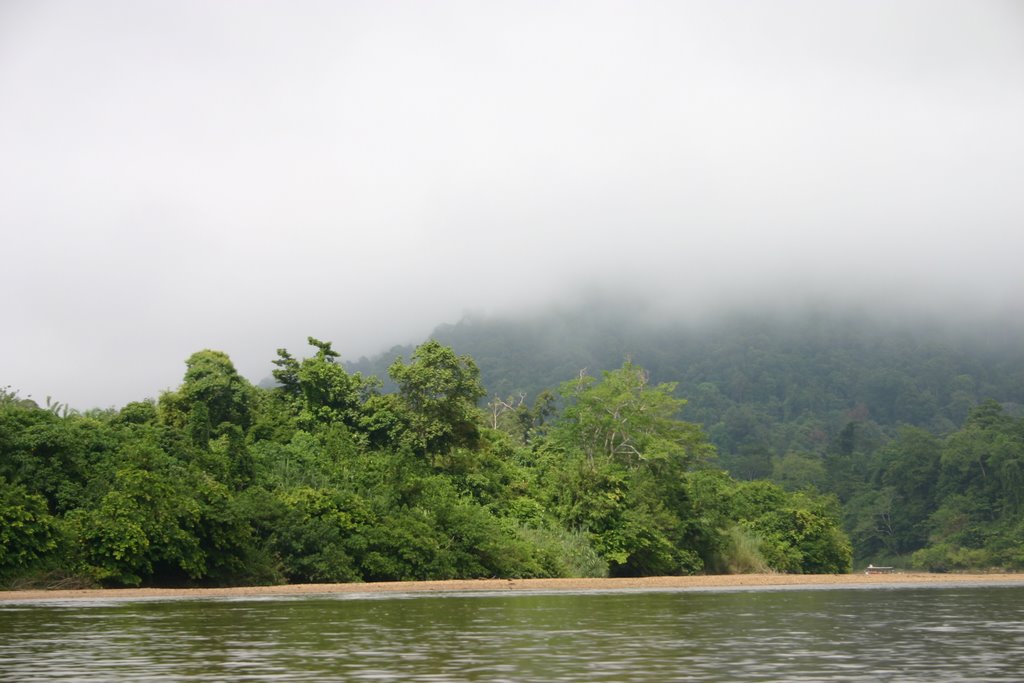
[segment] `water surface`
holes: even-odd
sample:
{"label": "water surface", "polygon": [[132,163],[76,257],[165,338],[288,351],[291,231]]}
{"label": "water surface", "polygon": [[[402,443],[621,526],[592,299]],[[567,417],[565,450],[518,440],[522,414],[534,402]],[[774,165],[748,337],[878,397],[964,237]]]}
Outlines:
{"label": "water surface", "polygon": [[12,603],[0,604],[0,681],[256,681],[652,681],[1020,681],[1024,676],[1024,589],[1017,587],[957,587],[770,590],[536,593],[353,595],[226,599],[201,599]]}

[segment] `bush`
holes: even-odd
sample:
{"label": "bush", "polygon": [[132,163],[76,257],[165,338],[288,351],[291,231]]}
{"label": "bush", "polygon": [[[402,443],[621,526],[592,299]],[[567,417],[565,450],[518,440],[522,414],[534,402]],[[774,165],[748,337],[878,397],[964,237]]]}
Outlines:
{"label": "bush", "polygon": [[962,571],[972,569],[985,569],[993,567],[997,564],[989,552],[985,549],[975,549],[965,548],[948,544],[938,544],[917,551],[911,557],[911,564],[913,568],[932,572],[942,573],[952,571]]}
{"label": "bush", "polygon": [[596,551],[585,533],[569,531],[558,527],[553,528],[519,528],[518,535],[530,545],[544,577],[589,578],[602,578],[608,575],[608,563]]}
{"label": "bush", "polygon": [[773,571],[761,551],[762,540],[748,529],[736,524],[725,533],[726,543],[721,560],[727,572],[732,574],[763,573]]}
{"label": "bush", "polygon": [[41,496],[29,493],[24,486],[8,483],[5,478],[0,477],[0,580],[26,570],[43,558],[56,547],[56,527],[54,519],[49,515],[45,499]]}

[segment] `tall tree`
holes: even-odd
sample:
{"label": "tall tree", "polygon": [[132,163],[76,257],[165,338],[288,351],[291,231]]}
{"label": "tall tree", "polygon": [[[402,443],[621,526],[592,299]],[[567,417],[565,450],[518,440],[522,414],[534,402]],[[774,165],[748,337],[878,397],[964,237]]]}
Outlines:
{"label": "tall tree", "polygon": [[457,356],[451,348],[432,340],[418,347],[413,353],[409,364],[404,363],[400,357],[389,368],[389,374],[398,386],[398,398],[407,427],[406,444],[420,454],[445,454],[454,447],[475,445],[479,437],[479,425],[481,416],[476,403],[487,394],[479,382],[479,371],[475,362],[468,356]]}
{"label": "tall tree", "polygon": [[186,362],[186,371],[183,384],[179,392],[181,404],[187,414],[187,423],[194,443],[198,446],[205,447],[208,441],[220,434],[220,425],[227,423],[247,429],[251,423],[252,385],[238,373],[227,354],[220,351],[204,350],[192,354]]}
{"label": "tall tree", "polygon": [[581,372],[577,379],[562,384],[561,395],[570,402],[556,428],[555,438],[583,451],[591,463],[598,457],[610,458],[632,466],[669,459],[692,461],[711,452],[699,426],[677,419],[686,401],[673,396],[676,386],[675,382],[651,385],[647,371],[627,360],[618,370],[604,372],[601,382]]}

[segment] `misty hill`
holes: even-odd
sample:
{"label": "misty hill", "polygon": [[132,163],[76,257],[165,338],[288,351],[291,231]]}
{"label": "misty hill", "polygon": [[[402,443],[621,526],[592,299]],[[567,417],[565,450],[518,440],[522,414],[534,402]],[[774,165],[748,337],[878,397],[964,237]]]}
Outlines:
{"label": "misty hill", "polygon": [[[638,306],[592,305],[516,317],[467,316],[461,322],[439,326],[431,337],[476,360],[489,395],[532,397],[586,371],[592,375],[619,366],[626,357],[649,371],[653,382],[679,382],[678,394],[689,401],[683,417],[702,424],[719,450],[723,463],[738,476],[768,476],[772,458],[793,451],[823,454],[841,438],[865,442],[846,444],[846,448],[874,448],[900,425],[915,425],[941,436],[961,426],[971,408],[988,399],[996,399],[1012,416],[1024,413],[1024,338],[1019,329],[999,321],[958,325],[947,321],[868,314],[862,311],[807,308],[797,313],[740,313],[690,322],[663,322]],[[385,378],[387,366],[398,356],[408,357],[413,347],[396,347],[379,356],[348,364],[348,369]]]}

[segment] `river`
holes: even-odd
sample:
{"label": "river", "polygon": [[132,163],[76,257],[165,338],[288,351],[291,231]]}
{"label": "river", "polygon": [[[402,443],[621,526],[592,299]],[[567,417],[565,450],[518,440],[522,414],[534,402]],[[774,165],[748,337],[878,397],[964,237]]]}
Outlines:
{"label": "river", "polygon": [[637,681],[1019,681],[1024,679],[1024,587],[959,585],[942,587],[898,587],[506,593],[386,594],[219,599],[46,601],[0,603],[0,681],[375,681],[486,682]]}

